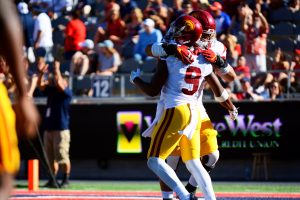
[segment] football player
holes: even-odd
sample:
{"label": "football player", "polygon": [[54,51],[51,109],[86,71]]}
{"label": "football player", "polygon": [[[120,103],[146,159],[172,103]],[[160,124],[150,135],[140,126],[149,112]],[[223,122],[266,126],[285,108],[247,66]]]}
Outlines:
{"label": "football player", "polygon": [[[200,53],[213,65],[215,73],[224,80],[230,82],[235,79],[236,75],[233,69],[226,61],[226,47],[220,42],[216,40],[216,33],[215,29],[216,27],[214,19],[209,13],[203,10],[195,10],[189,14],[197,19],[202,24],[203,30],[202,36],[193,49],[188,49],[184,46],[176,44],[172,41],[174,34],[174,28],[172,24],[165,38],[164,43],[149,45],[146,50],[148,54],[157,57],[162,57],[169,54],[174,55],[184,62],[189,63],[193,61],[192,53]],[[202,97],[203,93],[201,92],[199,96],[198,105],[201,111],[201,124],[202,124],[200,132],[201,150],[200,149],[201,157],[201,161],[206,170],[209,172],[214,168],[219,158],[219,154],[217,140],[217,131],[215,130],[205,109],[202,102]],[[158,103],[156,116],[153,122],[143,134],[145,137],[150,135],[154,125],[158,121],[163,105],[162,98]],[[177,168],[180,156],[180,151],[176,151],[167,159],[167,163],[175,170]],[[172,199],[174,193],[162,181],[161,186],[162,194],[164,199]],[[189,192],[195,193],[198,185],[192,175],[186,187]],[[225,90],[221,98],[216,98],[217,101],[222,101],[229,97]],[[229,114],[231,115],[237,115],[237,110]],[[204,83],[200,87],[204,87]]]}
{"label": "football player", "polygon": [[[201,85],[204,79],[209,83],[215,94],[218,98],[222,99],[222,105],[231,112],[234,112],[235,108],[231,101],[223,95],[225,90],[221,85],[219,81],[214,74],[212,65],[206,61],[202,54],[197,55],[191,54],[192,61],[189,65],[179,61],[176,57],[172,55],[158,61],[157,69],[149,84],[140,78],[140,70],[131,72],[130,80],[144,92],[151,96],[155,96],[160,93],[163,100],[163,108],[161,116],[154,127],[151,136],[151,143],[148,152],[148,165],[151,170],[178,195],[180,199],[196,199],[194,196],[190,195],[178,178],[173,169],[165,163],[165,159],[179,146],[181,150],[181,157],[187,168],[201,187],[203,194],[206,199],[215,199],[215,195],[213,189],[210,177],[200,162],[200,133],[201,123],[199,123],[200,115],[197,104],[199,94],[201,93]],[[187,15],[182,15],[174,22],[174,40],[183,46],[192,47],[202,34],[201,24],[194,17]]]}
{"label": "football player", "polygon": [[5,60],[8,63],[9,69],[14,79],[17,90],[16,101],[14,105],[14,111],[12,108],[12,104],[9,98],[6,88],[3,83],[0,83],[0,200],[4,200],[8,199],[13,188],[13,182],[15,176],[19,170],[20,164],[20,153],[18,147],[18,143],[17,130],[20,136],[31,138],[36,137],[36,128],[38,125],[40,120],[38,111],[31,99],[28,98],[27,94],[27,90],[24,78],[26,75],[22,62],[22,29],[13,2],[8,0],[1,0],[0,3],[0,54]]}

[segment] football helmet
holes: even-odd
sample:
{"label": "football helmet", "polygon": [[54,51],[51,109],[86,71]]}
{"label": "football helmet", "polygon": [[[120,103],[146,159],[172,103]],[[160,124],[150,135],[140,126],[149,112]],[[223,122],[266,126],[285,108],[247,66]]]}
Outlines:
{"label": "football helmet", "polygon": [[198,9],[200,10],[195,10],[188,14],[190,15],[197,19],[201,24],[203,28],[203,33],[201,38],[199,42],[196,43],[200,45],[198,46],[205,48],[209,48],[212,42],[215,37],[216,33],[216,26],[215,21],[212,15],[208,12],[204,10]]}
{"label": "football helmet", "polygon": [[195,42],[199,40],[203,32],[201,23],[196,19],[193,17],[189,15],[181,15],[176,19],[172,25],[171,30],[173,38],[176,42],[176,43],[188,46],[192,46],[196,43]]}

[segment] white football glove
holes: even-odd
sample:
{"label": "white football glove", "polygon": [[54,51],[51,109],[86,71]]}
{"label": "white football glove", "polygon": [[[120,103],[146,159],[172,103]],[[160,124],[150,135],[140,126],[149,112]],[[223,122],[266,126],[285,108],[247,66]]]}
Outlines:
{"label": "white football glove", "polygon": [[236,120],[236,119],[238,115],[238,108],[234,107],[234,110],[232,111],[229,110],[229,112],[231,120]]}
{"label": "white football glove", "polygon": [[131,71],[130,78],[130,82],[134,84],[134,80],[135,78],[140,77],[141,73],[141,71],[139,67],[136,71]]}

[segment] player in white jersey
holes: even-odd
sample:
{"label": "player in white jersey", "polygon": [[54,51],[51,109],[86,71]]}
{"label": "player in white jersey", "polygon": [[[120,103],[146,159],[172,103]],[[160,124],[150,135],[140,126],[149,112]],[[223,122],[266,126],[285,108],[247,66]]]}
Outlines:
{"label": "player in white jersey", "polygon": [[[197,43],[198,48],[194,51],[200,52],[212,63],[217,74],[226,81],[230,82],[235,79],[236,75],[232,67],[226,63],[226,47],[220,42],[215,39],[215,22],[212,16],[207,12],[203,10],[195,10],[189,14],[199,20],[203,27],[203,33],[201,38]],[[201,112],[201,122],[202,124],[200,132],[201,142],[201,160],[207,171],[211,171],[214,167],[219,157],[219,154],[217,140],[217,133],[212,124],[206,112],[202,102],[203,93],[201,92],[199,96],[198,102]],[[177,45],[172,44],[174,42],[166,41],[171,43],[171,45],[167,44],[164,44],[164,51],[158,47],[163,45],[161,44],[148,46],[148,54],[153,56],[153,50],[157,57],[164,56],[165,51],[170,54],[174,54],[182,60],[187,63],[192,61],[188,50]],[[156,116],[152,124],[143,134],[145,136],[149,136],[155,123],[158,121],[163,106],[162,99],[158,103]],[[179,150],[167,159],[167,163],[174,169],[176,169],[178,165],[180,153]],[[174,193],[165,184],[161,182],[162,195],[164,199],[172,199]],[[192,175],[186,187],[189,192],[195,193],[197,188],[197,184]],[[172,26],[167,33],[166,40],[172,39]],[[237,115],[237,110],[233,113],[229,113],[232,115]],[[217,98],[217,100],[222,101],[225,99],[223,98]],[[226,91],[223,95],[227,96]],[[203,83],[201,87],[205,86]]]}
{"label": "player in white jersey", "polygon": [[[197,105],[200,85],[204,81],[204,77],[209,83],[218,82],[216,85],[210,85],[215,92],[216,96],[221,97],[224,90],[212,72],[212,65],[200,54],[199,56],[195,55],[191,55],[194,61],[190,64],[186,65],[181,62],[174,56],[169,56],[164,60],[159,60],[157,69],[150,83],[145,82],[139,78],[140,71],[132,72],[130,78],[142,91],[151,96],[156,96],[162,91],[164,107],[163,113],[154,128],[148,153],[148,166],[158,177],[177,193],[180,199],[186,199],[190,198],[188,192],[178,178],[175,173],[165,162],[165,160],[175,148],[179,145],[181,149],[181,156],[188,169],[195,178],[198,184],[202,186],[201,188],[206,199],[215,199],[210,177],[200,162],[200,135],[194,133],[199,133],[201,125],[199,122],[199,111]],[[201,24],[191,16],[186,15],[178,18],[175,22],[177,32],[174,36],[177,42],[185,41],[184,44],[188,46],[193,46],[195,41],[193,37],[196,35],[194,31]],[[229,110],[233,111],[235,108],[231,101],[229,100],[223,102],[224,106]]]}

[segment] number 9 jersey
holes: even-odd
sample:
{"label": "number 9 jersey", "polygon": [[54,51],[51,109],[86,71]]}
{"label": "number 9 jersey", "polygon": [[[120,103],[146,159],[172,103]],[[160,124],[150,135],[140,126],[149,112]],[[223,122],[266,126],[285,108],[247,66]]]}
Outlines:
{"label": "number 9 jersey", "polygon": [[171,108],[180,105],[189,103],[190,104],[196,105],[200,92],[199,90],[201,85],[204,80],[204,77],[212,73],[213,69],[211,64],[201,55],[194,55],[194,62],[187,65],[183,63],[177,58],[173,56],[169,56],[165,59],[167,64],[168,72],[168,77],[167,81],[162,89],[162,94],[164,98],[165,109]]}

